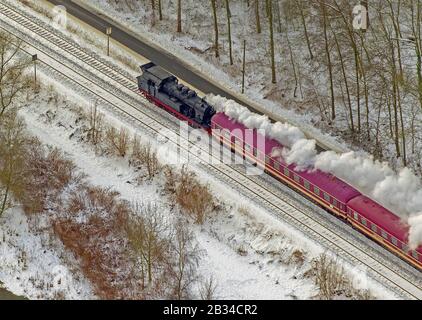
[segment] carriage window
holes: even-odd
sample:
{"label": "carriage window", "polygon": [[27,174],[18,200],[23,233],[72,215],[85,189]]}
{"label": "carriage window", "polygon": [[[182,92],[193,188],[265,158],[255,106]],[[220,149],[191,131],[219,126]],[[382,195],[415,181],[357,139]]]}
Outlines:
{"label": "carriage window", "polygon": [[270,157],[266,155],[265,158],[265,160],[266,164],[270,164]]}
{"label": "carriage window", "polygon": [[276,170],[280,170],[280,166],[279,162],[275,161],[274,162],[274,167]]}
{"label": "carriage window", "polygon": [[253,154],[256,158],[257,155],[257,151],[256,148],[253,148]]}
{"label": "carriage window", "polygon": [[382,237],[386,239],[388,239],[388,235],[383,229],[381,232]]}
{"label": "carriage window", "polygon": [[310,190],[310,183],[309,182],[305,180],[304,183],[305,188],[309,190]]}
{"label": "carriage window", "polygon": [[396,246],[398,246],[398,240],[396,238],[392,237],[391,242],[392,240],[392,243]]}
{"label": "carriage window", "polygon": [[228,130],[224,130],[224,135],[226,139],[231,139],[231,135],[229,131]]}
{"label": "carriage window", "polygon": [[354,219],[357,220],[359,219],[359,216],[357,212],[354,212]]}
{"label": "carriage window", "polygon": [[251,151],[251,146],[247,144],[245,144],[245,150],[250,153]]}
{"label": "carriage window", "polygon": [[407,245],[403,244],[402,250],[407,253],[409,251],[409,247]]}
{"label": "carriage window", "polygon": [[364,218],[360,219],[362,220],[362,224],[366,226],[367,226],[367,220]]}
{"label": "carriage window", "polygon": [[330,196],[326,193],[324,193],[324,199],[329,202],[330,200]]}
{"label": "carriage window", "polygon": [[372,231],[377,232],[378,230],[377,231],[377,226],[374,224],[373,223],[371,227]]}
{"label": "carriage window", "polygon": [[418,252],[413,250],[412,252],[412,256],[416,259],[420,259],[419,258]]}
{"label": "carriage window", "polygon": [[314,186],[314,193],[318,195],[320,194],[320,191],[318,187]]}
{"label": "carriage window", "polygon": [[300,183],[300,177],[298,175],[294,174],[294,180],[298,183]]}
{"label": "carriage window", "polygon": [[284,174],[287,176],[289,176],[290,173],[288,168],[284,168]]}
{"label": "carriage window", "polygon": [[336,208],[338,205],[337,200],[335,199],[333,199],[333,204]]}

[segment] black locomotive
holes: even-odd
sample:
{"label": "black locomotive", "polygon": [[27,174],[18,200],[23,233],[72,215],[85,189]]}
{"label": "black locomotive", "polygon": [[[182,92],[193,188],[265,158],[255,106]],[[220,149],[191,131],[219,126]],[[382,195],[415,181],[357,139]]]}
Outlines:
{"label": "black locomotive", "polygon": [[182,118],[188,120],[191,124],[195,124],[206,129],[210,129],[212,116],[216,113],[215,109],[207,103],[204,99],[199,97],[196,92],[178,82],[177,78],[166,71],[162,68],[151,62],[141,66],[142,75],[137,77],[139,90],[151,101],[173,113],[177,114]]}

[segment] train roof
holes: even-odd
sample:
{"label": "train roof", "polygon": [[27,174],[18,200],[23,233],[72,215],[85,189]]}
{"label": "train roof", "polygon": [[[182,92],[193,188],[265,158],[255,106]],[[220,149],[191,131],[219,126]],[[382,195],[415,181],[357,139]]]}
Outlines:
{"label": "train roof", "polygon": [[165,70],[159,66],[158,66],[151,62],[141,66],[144,76],[153,80],[155,84],[160,84],[167,79],[172,78],[176,79],[173,75]]}
{"label": "train roof", "polygon": [[159,66],[155,66],[148,69],[148,71],[153,75],[158,78],[162,80],[172,76],[171,74],[160,67]]}
{"label": "train roof", "polygon": [[[248,135],[244,133],[248,128],[244,125],[228,117],[226,114],[219,112],[213,117],[213,121],[221,126],[222,128],[230,130],[232,133],[232,135],[243,140],[247,143],[251,145],[257,146],[258,149],[266,154],[272,153],[273,149],[277,147],[280,147],[280,143],[273,139],[268,138],[261,134],[256,130],[251,130],[251,134]],[[262,138],[265,142],[265,148],[263,149],[261,144],[257,143],[257,138]]]}
{"label": "train roof", "polygon": [[323,172],[319,170],[301,170],[297,169],[295,164],[290,164],[289,169],[294,171],[298,175],[307,180],[312,184],[316,186],[324,192],[328,193],[339,201],[345,204],[351,199],[362,194],[357,190],[345,182],[341,180],[332,174]]}
{"label": "train roof", "polygon": [[409,230],[409,225],[405,222],[398,216],[371,199],[366,196],[362,195],[349,201],[348,204],[349,207],[363,216],[380,227],[385,230],[398,239],[403,242],[407,243]]}
{"label": "train roof", "polygon": [[[360,192],[348,184],[329,173],[325,173],[319,170],[301,170],[297,169],[295,163],[288,166],[290,170],[294,172],[301,177],[322,190],[328,193],[339,201],[345,204],[351,199],[361,194]],[[213,117],[213,121],[217,123],[222,127],[231,131],[235,130],[233,136],[237,136],[236,130],[237,131],[245,132],[243,131],[248,128],[244,125],[229,118],[225,113],[218,113]],[[265,154],[273,158],[273,152],[275,148],[282,149],[285,147],[281,143],[266,136],[265,141]],[[255,130],[253,130],[254,146],[256,146],[256,138],[262,136]],[[276,157],[276,160],[279,160],[282,165],[287,166],[282,157]],[[259,145],[257,149],[261,149]]]}

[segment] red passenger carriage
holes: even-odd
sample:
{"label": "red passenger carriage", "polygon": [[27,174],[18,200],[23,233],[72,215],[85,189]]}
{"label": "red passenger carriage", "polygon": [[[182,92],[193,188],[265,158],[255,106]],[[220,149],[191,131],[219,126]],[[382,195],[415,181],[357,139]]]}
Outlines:
{"label": "red passenger carriage", "polygon": [[400,256],[412,264],[420,267],[422,263],[422,245],[415,250],[411,250],[408,245],[409,226],[396,215],[382,206],[365,196],[361,195],[353,199],[348,202],[348,214],[350,223],[356,228],[367,235],[386,246]]}
{"label": "red passenger carriage", "polygon": [[[247,127],[230,119],[227,115],[220,113],[213,117],[211,124],[213,131],[213,135],[223,143],[234,150],[243,148],[245,157],[254,162],[256,162],[272,175],[298,190],[329,210],[345,219],[347,218],[347,201],[361,194],[357,190],[330,174],[325,173],[318,170],[310,171],[298,170],[294,164],[287,165],[281,155],[281,151],[284,147],[280,143],[273,139],[263,137],[254,129],[253,134],[247,133],[248,129]],[[260,143],[258,139],[263,139],[265,143]],[[253,139],[248,139],[248,136],[253,136]]]}
{"label": "red passenger carriage", "polygon": [[213,136],[225,145],[252,162],[258,164],[273,176],[287,184],[313,200],[331,212],[349,221],[354,227],[381,244],[387,247],[407,261],[420,269],[422,268],[422,246],[415,250],[410,250],[408,244],[409,227],[396,215],[370,199],[364,196],[356,189],[331,174],[316,170],[299,170],[295,164],[287,165],[280,152],[285,146],[273,139],[264,137],[256,130],[249,129],[244,125],[233,120],[223,113],[218,113],[212,118],[211,127]]}

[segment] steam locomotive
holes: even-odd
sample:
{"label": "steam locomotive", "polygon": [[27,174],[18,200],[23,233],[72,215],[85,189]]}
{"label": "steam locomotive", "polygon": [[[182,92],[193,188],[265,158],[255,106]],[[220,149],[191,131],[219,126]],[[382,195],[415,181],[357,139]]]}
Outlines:
{"label": "steam locomotive", "polygon": [[178,79],[160,67],[151,62],[141,66],[142,75],[137,77],[139,90],[147,99],[151,101],[182,119],[188,121],[193,127],[201,127],[209,131],[211,126],[211,119],[216,112],[213,107],[209,105],[206,101],[198,96],[195,91],[178,82]]}

